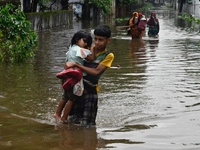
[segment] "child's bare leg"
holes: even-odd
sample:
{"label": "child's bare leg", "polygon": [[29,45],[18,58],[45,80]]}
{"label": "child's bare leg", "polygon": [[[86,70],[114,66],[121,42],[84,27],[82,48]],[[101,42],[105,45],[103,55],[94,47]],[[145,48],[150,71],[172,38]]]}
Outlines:
{"label": "child's bare leg", "polygon": [[70,100],[68,100],[65,106],[64,112],[61,118],[62,121],[66,121],[71,110],[74,104],[74,102]]}
{"label": "child's bare leg", "polygon": [[60,119],[61,118],[61,114],[64,107],[67,101],[63,99],[61,100],[60,101],[58,107],[54,115],[55,119]]}

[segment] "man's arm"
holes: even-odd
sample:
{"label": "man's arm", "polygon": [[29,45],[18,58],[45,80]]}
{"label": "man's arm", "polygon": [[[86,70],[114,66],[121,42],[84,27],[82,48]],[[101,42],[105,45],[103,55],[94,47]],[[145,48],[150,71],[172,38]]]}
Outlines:
{"label": "man's arm", "polygon": [[64,66],[65,70],[66,69],[73,67],[77,67],[80,68],[80,69],[88,74],[95,76],[99,75],[99,74],[107,69],[107,67],[103,65],[99,64],[96,68],[92,68],[84,66],[74,62],[66,62]]}

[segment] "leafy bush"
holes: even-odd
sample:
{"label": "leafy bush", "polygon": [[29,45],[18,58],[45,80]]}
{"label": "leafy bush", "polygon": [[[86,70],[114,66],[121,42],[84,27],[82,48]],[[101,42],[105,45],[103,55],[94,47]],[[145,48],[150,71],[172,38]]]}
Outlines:
{"label": "leafy bush", "polygon": [[25,14],[18,8],[15,9],[15,6],[11,4],[8,4],[4,6],[0,6],[0,63],[7,63],[24,62],[34,57],[35,52],[37,48],[38,43],[37,36],[34,31],[30,29],[30,23],[26,18]]}
{"label": "leafy bush", "polygon": [[144,5],[140,5],[143,7],[139,8],[139,11],[143,12],[148,11],[148,10],[153,8],[153,5],[150,3],[146,2]]}
{"label": "leafy bush", "polygon": [[106,14],[110,13],[111,9],[110,11],[111,4],[111,0],[100,0],[102,1],[98,0],[99,1],[95,0],[89,0],[89,4],[92,4],[98,8],[102,9],[105,14]]}
{"label": "leafy bush", "polygon": [[192,27],[191,28],[191,29],[195,29],[195,25],[196,25],[199,27],[197,28],[199,33],[200,33],[199,26],[200,28],[200,19],[196,18],[191,15],[187,13],[183,13],[180,17],[179,15],[179,18],[183,19],[189,22],[190,23],[194,23]]}

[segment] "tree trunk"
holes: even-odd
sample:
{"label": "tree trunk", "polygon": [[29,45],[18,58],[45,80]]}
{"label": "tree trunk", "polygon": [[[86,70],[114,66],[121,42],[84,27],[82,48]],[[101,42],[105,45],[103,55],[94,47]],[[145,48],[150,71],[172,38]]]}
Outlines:
{"label": "tree trunk", "polygon": [[82,18],[86,20],[89,20],[90,18],[90,11],[89,0],[85,0],[83,5],[82,6]]}
{"label": "tree trunk", "polygon": [[31,12],[36,12],[37,10],[37,5],[39,1],[40,0],[32,0],[31,8]]}
{"label": "tree trunk", "polygon": [[62,10],[68,10],[68,7],[69,3],[68,5],[69,0],[61,0]]}
{"label": "tree trunk", "polygon": [[23,12],[28,13],[26,12],[31,12],[31,7],[30,0],[23,0]]}
{"label": "tree trunk", "polygon": [[179,12],[182,12],[183,4],[185,0],[181,0],[180,9],[179,7]]}
{"label": "tree trunk", "polygon": [[142,0],[142,4],[145,4],[145,0]]}
{"label": "tree trunk", "polygon": [[92,19],[96,20],[100,20],[100,13],[99,9],[95,6],[93,6],[93,18]]}

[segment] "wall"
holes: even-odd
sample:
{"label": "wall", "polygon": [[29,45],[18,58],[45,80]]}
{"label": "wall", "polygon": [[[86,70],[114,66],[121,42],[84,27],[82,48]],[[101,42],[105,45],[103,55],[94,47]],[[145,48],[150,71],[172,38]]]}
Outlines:
{"label": "wall", "polygon": [[183,12],[188,13],[192,15],[197,18],[200,18],[200,1],[198,0],[192,0],[192,3],[191,4],[187,3],[186,2],[183,6]]}
{"label": "wall", "polygon": [[65,11],[46,12],[32,13],[27,13],[27,19],[30,20],[31,24],[31,28],[34,30],[42,30],[47,29],[64,25],[68,25],[68,24],[72,23],[73,17],[73,12],[71,11],[67,11],[63,10]]}

